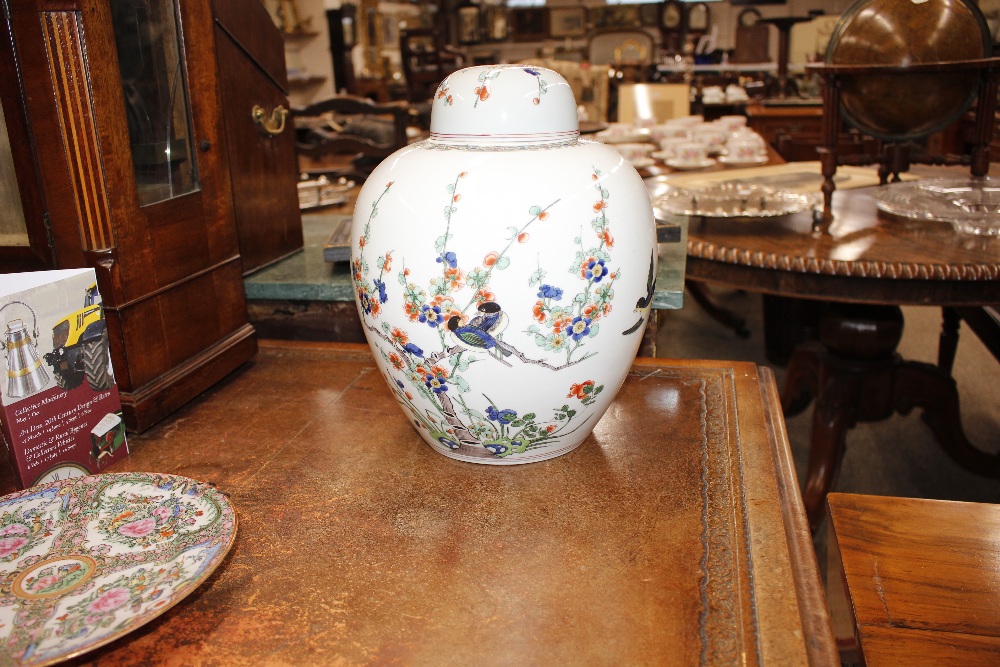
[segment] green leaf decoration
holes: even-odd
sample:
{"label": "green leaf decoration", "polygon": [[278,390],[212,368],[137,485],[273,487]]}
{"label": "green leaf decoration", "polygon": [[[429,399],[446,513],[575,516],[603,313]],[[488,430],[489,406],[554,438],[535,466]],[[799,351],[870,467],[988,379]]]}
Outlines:
{"label": "green leaf decoration", "polygon": [[542,211],[541,207],[537,206],[533,206],[529,208],[529,214],[533,216],[535,216],[539,215]]}
{"label": "green leaf decoration", "polygon": [[593,338],[597,336],[599,331],[599,323],[595,322],[590,325],[590,330],[588,334],[588,338]]}
{"label": "green leaf decoration", "polygon": [[498,259],[494,266],[499,270],[504,270],[509,266],[510,262],[509,257],[503,256]]}

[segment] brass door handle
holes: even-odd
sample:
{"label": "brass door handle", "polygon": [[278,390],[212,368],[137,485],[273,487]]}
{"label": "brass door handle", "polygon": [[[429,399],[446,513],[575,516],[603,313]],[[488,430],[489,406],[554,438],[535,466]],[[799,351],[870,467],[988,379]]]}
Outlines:
{"label": "brass door handle", "polygon": [[252,109],[252,116],[254,123],[258,125],[267,135],[272,137],[281,134],[285,128],[286,121],[289,111],[283,105],[279,105],[273,108],[269,118],[263,107],[255,104]]}

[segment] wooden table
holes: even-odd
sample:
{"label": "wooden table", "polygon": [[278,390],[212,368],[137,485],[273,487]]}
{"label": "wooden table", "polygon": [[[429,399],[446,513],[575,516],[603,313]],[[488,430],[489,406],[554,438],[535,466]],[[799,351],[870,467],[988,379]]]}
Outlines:
{"label": "wooden table", "polygon": [[870,667],[905,665],[911,667],[949,665],[1000,665],[1000,548],[1000,509],[997,505],[833,493],[829,497],[830,516],[827,588],[842,658],[848,662],[863,662]]}
{"label": "wooden table", "polygon": [[1000,238],[956,233],[950,225],[897,218],[878,212],[871,188],[836,191],[833,200],[834,221],[828,228],[815,229],[811,211],[758,223],[718,219],[691,221],[688,230],[687,278],[823,305],[818,334],[820,340],[806,341],[792,353],[782,397],[787,415],[803,410],[815,396],[809,469],[804,500],[814,525],[822,518],[823,498],[833,484],[843,455],[847,430],[860,421],[873,421],[918,407],[949,455],[962,465],[981,474],[1000,475],[1000,459],[972,447],[962,431],[957,390],[947,368],[904,361],[894,352],[902,332],[901,305],[970,306],[997,303],[1000,292]]}
{"label": "wooden table", "polygon": [[235,546],[222,565],[197,592],[148,625],[88,657],[101,665],[205,664],[606,665],[781,665],[836,664],[836,651],[771,373],[748,363],[639,359],[607,414],[580,448],[557,459],[518,467],[479,466],[441,457],[421,441],[394,401],[366,346],[264,341],[254,362],[149,432],[130,438],[131,457],[113,470],[160,471],[212,482],[231,499],[241,521]]}

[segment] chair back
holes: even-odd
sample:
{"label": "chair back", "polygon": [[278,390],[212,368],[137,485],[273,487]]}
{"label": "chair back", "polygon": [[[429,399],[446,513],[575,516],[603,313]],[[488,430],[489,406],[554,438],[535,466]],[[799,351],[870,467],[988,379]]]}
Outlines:
{"label": "chair back", "polygon": [[[408,144],[407,131],[410,114],[409,104],[402,102],[378,104],[361,97],[339,95],[292,111],[296,134],[296,150],[299,158],[308,157],[315,167],[301,170],[307,172],[344,172],[364,176],[370,173],[381,160]],[[314,168],[318,165],[329,164],[332,168],[327,170]]]}
{"label": "chair back", "polygon": [[619,67],[624,66],[646,66],[652,63],[655,56],[655,43],[651,34],[641,30],[610,30],[596,33],[588,40],[588,61],[592,64],[601,64]]}
{"label": "chair back", "polygon": [[402,72],[407,84],[407,99],[412,102],[419,102],[431,99],[439,83],[450,73],[460,68],[462,64],[461,56],[446,46],[439,30],[433,27],[426,28],[410,28],[401,30],[399,43]]}

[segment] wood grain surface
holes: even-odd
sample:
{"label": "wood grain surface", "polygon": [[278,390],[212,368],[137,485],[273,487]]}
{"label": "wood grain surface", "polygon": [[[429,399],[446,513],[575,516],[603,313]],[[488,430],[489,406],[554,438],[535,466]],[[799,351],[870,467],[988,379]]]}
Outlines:
{"label": "wood grain surface", "polygon": [[[834,493],[828,496],[831,523],[828,583],[838,638],[843,640],[841,628],[854,629],[867,665],[945,665],[1000,664],[1000,534],[1000,508],[996,505]],[[833,587],[843,587],[848,605],[841,607],[832,598],[842,593]]]}

